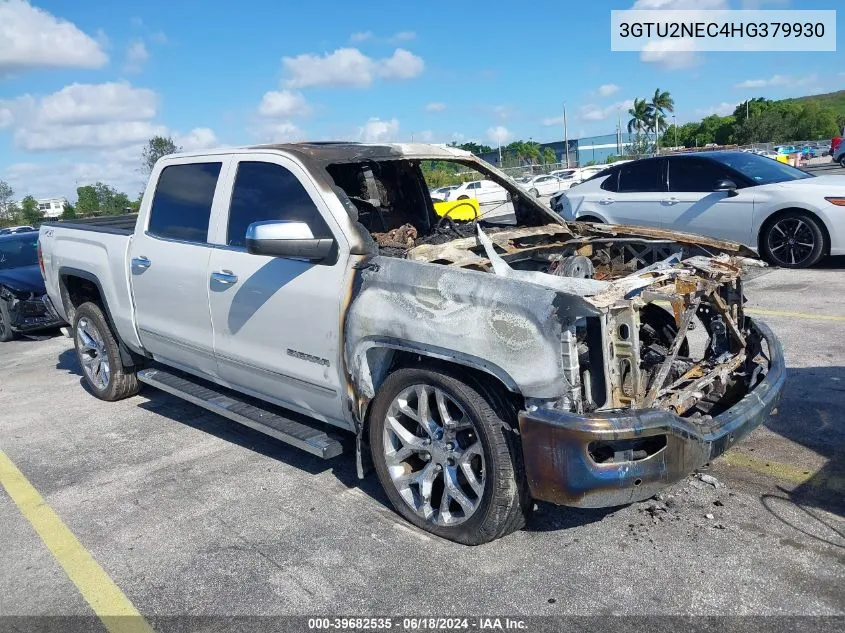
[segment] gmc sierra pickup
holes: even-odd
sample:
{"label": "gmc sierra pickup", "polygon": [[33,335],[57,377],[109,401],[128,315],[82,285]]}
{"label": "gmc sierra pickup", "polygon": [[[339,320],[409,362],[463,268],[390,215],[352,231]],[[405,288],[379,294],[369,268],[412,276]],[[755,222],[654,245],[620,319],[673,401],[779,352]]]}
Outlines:
{"label": "gmc sierra pickup", "polygon": [[[51,303],[73,326],[76,351],[87,384],[97,397],[114,401],[135,394],[144,382],[327,459],[342,452],[337,430],[353,433],[359,476],[374,468],[392,504],[408,521],[443,537],[471,545],[487,542],[520,528],[537,500],[582,507],[612,506],[644,499],[724,452],[767,418],[779,399],[786,378],[781,346],[767,327],[743,314],[742,268],[757,263],[742,245],[655,229],[564,222],[501,172],[464,151],[445,146],[302,143],[173,155],[161,159],[153,170],[137,217],[117,218],[112,224],[44,224],[40,231],[41,264]],[[496,182],[508,191],[505,210],[485,208],[472,222],[457,222],[432,204],[422,167],[457,162],[459,170]]]}

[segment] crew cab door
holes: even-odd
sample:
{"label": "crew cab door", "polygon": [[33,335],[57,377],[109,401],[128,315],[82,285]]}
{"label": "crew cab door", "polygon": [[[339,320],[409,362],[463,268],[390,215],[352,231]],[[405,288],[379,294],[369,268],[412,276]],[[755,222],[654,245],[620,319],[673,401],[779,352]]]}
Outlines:
{"label": "crew cab door", "polygon": [[228,157],[178,159],[168,163],[157,175],[154,171],[151,186],[145,194],[141,217],[146,219],[143,226],[139,222],[131,244],[129,271],[135,306],[136,323],[141,344],[158,360],[193,372],[215,377],[217,372],[208,302],[208,264],[212,249],[208,242],[209,228],[212,210],[223,205],[221,181],[229,161]]}
{"label": "crew cab door", "polygon": [[[219,224],[205,282],[208,288],[216,356],[221,380],[235,388],[330,422],[343,420],[342,396],[346,388],[342,380],[340,339],[342,303],[350,290],[345,285],[349,247],[307,172],[293,160],[277,154],[251,154],[234,160],[231,171],[230,204]],[[245,250],[245,234],[250,223],[269,220],[301,221],[308,224],[314,237],[333,237],[337,243],[337,252],[327,262],[315,263],[299,259],[253,255]]]}
{"label": "crew cab door", "polygon": [[[745,179],[725,165],[715,161],[689,156],[668,158],[668,190],[661,203],[661,218],[665,228],[749,244],[754,242],[751,237],[755,196],[755,189],[751,187],[743,188]],[[720,180],[731,180],[740,187],[732,195],[725,191],[713,191]]]}

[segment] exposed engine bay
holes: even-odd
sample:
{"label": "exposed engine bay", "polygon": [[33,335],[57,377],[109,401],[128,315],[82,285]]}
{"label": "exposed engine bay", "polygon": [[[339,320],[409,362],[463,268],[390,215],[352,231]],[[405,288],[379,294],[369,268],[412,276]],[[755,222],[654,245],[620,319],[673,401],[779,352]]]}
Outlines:
{"label": "exposed engine bay", "polygon": [[563,396],[555,401],[526,402],[526,406],[549,407],[580,413],[627,408],[663,408],[706,425],[708,419],[735,404],[764,377],[769,365],[760,338],[752,334],[745,324],[741,276],[744,266],[762,265],[743,246],[656,229],[558,222],[515,186],[509,190],[517,226],[488,221],[484,217],[468,223],[436,216],[418,162],[408,160],[330,165],[328,171],[355,207],[358,222],[371,235],[381,255],[510,277],[581,297],[595,308],[599,316],[583,316],[569,323],[562,332],[560,363],[564,383]]}

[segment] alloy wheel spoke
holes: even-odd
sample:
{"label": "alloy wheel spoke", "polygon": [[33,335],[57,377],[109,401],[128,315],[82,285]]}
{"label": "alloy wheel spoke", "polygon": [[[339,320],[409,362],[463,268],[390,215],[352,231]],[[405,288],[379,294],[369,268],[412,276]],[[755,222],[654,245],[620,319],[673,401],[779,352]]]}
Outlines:
{"label": "alloy wheel spoke", "polygon": [[458,480],[457,468],[453,466],[448,466],[443,470],[445,487],[444,492],[444,497],[448,496],[460,505],[465,515],[470,515],[473,511],[475,506],[460,487]]}

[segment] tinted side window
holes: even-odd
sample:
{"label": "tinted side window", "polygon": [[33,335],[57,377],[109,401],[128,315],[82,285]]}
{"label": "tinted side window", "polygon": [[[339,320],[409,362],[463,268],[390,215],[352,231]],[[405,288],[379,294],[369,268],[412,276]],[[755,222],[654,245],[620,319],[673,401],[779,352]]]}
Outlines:
{"label": "tinted side window", "polygon": [[[613,170],[610,174],[601,184],[601,189],[608,191],[615,192],[618,190],[618,184],[619,170]],[[598,178],[600,174],[597,174],[587,179],[592,180]]]}
{"label": "tinted side window", "polygon": [[241,162],[239,164],[231,200],[227,236],[227,245],[245,247],[245,237],[248,226],[253,222],[275,220],[306,222],[315,238],[328,238],[332,237],[328,227],[308,193],[295,175],[285,168],[277,164],[262,162]]}
{"label": "tinted side window", "polygon": [[656,160],[648,160],[644,161],[639,161],[624,165],[619,168],[619,175],[618,192],[660,192],[665,190],[660,175],[660,162]]}
{"label": "tinted side window", "polygon": [[151,235],[161,237],[199,243],[206,243],[213,197],[222,163],[217,162],[168,166],[161,172],[151,207],[148,231]]}
{"label": "tinted side window", "polygon": [[725,166],[713,161],[691,158],[669,160],[669,187],[671,192],[713,192],[716,182],[725,179],[737,180]]}

